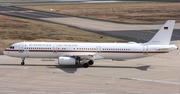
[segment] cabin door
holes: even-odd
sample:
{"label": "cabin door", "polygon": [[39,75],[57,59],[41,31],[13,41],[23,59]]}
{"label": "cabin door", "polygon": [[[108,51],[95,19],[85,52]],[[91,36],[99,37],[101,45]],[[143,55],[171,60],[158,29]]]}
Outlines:
{"label": "cabin door", "polygon": [[145,45],[143,47],[143,54],[146,55],[148,54],[148,47],[149,46]]}
{"label": "cabin door", "polygon": [[58,47],[55,43],[53,46],[53,53],[57,53],[58,51]]}
{"label": "cabin door", "polygon": [[100,53],[101,52],[101,48],[102,47],[98,46],[96,48],[96,53]]}
{"label": "cabin door", "polygon": [[23,53],[24,51],[24,44],[20,44],[19,47],[18,53],[19,51],[19,53]]}

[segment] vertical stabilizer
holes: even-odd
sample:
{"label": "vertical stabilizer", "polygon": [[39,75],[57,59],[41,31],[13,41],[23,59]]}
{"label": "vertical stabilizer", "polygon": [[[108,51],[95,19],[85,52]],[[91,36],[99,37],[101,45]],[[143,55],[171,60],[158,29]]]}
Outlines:
{"label": "vertical stabilizer", "polygon": [[171,36],[172,38],[172,33],[174,28],[175,20],[168,20],[164,25],[154,36],[149,42],[146,43],[149,45],[169,45],[170,44]]}

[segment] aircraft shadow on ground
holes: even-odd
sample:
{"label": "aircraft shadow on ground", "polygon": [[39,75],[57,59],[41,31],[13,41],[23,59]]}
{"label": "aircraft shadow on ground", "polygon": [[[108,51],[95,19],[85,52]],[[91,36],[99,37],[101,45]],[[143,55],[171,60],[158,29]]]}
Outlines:
{"label": "aircraft shadow on ground", "polygon": [[126,68],[136,69],[144,71],[148,71],[147,70],[150,66],[151,65],[147,65],[143,66],[139,66],[137,67],[129,66],[91,66],[91,67],[104,68],[123,68],[128,69]]}
{"label": "aircraft shadow on ground", "polygon": [[67,66],[61,65],[57,65],[59,66],[55,66],[55,68],[59,68],[60,69],[67,73],[74,73],[78,70],[76,69],[83,68],[83,66],[81,65],[71,65]]}
{"label": "aircraft shadow on ground", "polygon": [[[44,66],[48,68],[58,68],[67,73],[74,73],[78,70],[76,69],[83,68],[83,65],[77,65],[73,66],[75,65],[69,66],[55,65],[45,65],[31,64],[27,64],[23,66]],[[95,65],[89,66],[92,68],[122,68],[129,69],[127,68],[133,69],[137,69],[143,71],[147,71],[150,66],[151,65],[137,66],[138,67],[130,66],[101,66],[97,65],[99,66]],[[0,66],[21,66],[23,65],[17,64],[0,64]]]}

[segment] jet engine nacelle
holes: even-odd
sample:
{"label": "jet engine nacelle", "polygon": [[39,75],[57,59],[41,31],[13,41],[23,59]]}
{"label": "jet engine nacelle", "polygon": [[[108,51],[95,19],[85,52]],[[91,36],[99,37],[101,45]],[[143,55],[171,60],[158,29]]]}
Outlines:
{"label": "jet engine nacelle", "polygon": [[76,59],[72,57],[59,57],[58,60],[58,64],[61,65],[75,65],[76,63]]}

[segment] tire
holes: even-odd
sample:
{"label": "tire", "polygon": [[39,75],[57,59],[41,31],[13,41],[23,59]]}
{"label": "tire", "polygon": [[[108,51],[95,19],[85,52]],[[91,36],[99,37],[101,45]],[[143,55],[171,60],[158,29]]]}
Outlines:
{"label": "tire", "polygon": [[93,65],[94,63],[95,62],[91,60],[87,63],[90,65]]}
{"label": "tire", "polygon": [[21,65],[24,65],[24,62],[21,62]]}
{"label": "tire", "polygon": [[84,63],[83,67],[84,65],[84,68],[88,68],[89,66],[89,64],[88,63]]}

